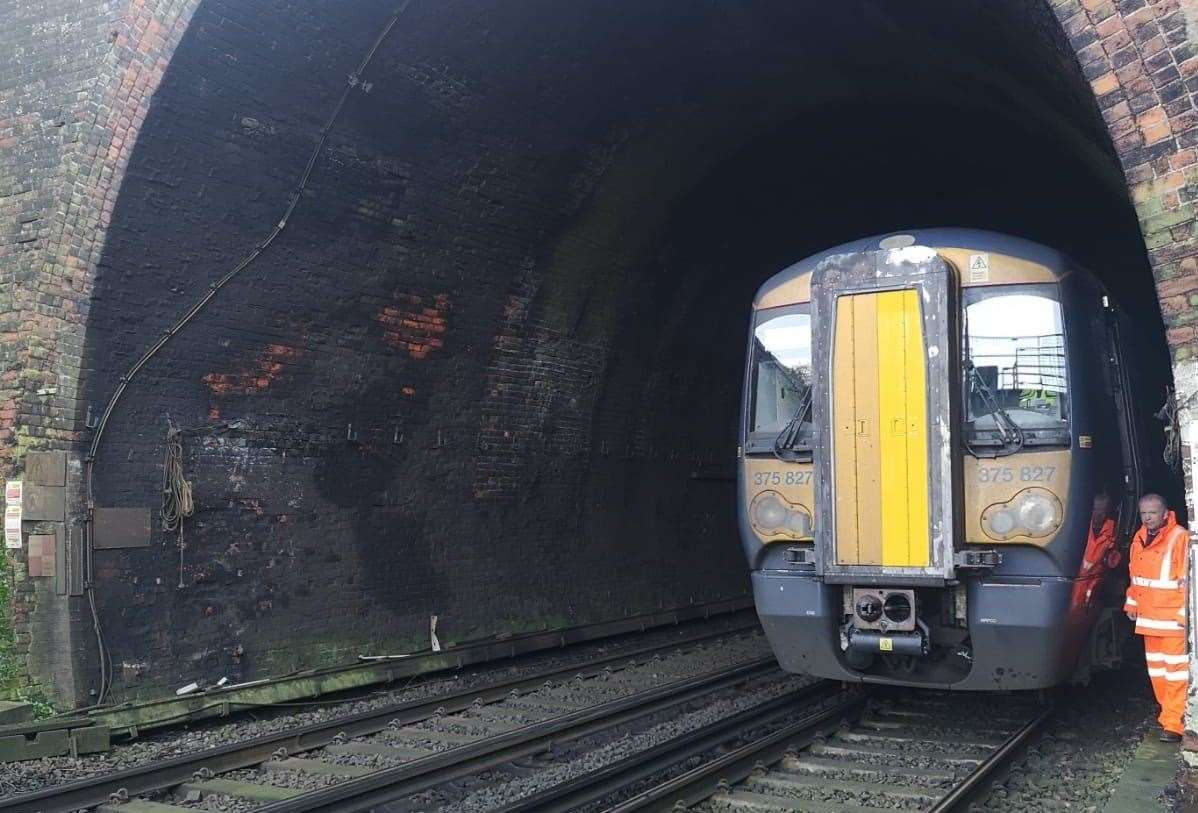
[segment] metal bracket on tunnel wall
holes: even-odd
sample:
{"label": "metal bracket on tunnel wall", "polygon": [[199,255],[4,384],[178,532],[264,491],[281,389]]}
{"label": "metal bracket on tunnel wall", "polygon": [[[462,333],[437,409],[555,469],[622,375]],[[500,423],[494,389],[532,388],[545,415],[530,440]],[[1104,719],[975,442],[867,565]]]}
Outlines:
{"label": "metal bracket on tunnel wall", "polygon": [[151,512],[149,508],[102,508],[96,507],[94,517],[92,548],[96,550],[148,547],[151,539]]}
{"label": "metal bracket on tunnel wall", "polygon": [[27,542],[27,571],[30,578],[53,578],[56,595],[65,595],[69,592],[68,575],[70,567],[66,519],[67,486],[67,461],[65,451],[29,452],[24,457],[24,478],[21,493],[21,531]]}

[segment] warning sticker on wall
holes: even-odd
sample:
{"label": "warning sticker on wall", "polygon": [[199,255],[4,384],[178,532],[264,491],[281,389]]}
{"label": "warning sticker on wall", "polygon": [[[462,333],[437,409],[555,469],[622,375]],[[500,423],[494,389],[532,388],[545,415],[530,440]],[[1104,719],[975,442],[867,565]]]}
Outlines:
{"label": "warning sticker on wall", "polygon": [[974,283],[989,282],[990,262],[988,254],[971,254],[969,257],[969,282]]}
{"label": "warning sticker on wall", "polygon": [[16,480],[14,481],[6,481],[5,499],[6,505],[21,505],[23,497],[23,481]]}
{"label": "warning sticker on wall", "polygon": [[5,540],[5,547],[9,549],[18,549],[22,547],[21,529],[22,525],[22,508],[19,504],[6,506],[4,530]]}

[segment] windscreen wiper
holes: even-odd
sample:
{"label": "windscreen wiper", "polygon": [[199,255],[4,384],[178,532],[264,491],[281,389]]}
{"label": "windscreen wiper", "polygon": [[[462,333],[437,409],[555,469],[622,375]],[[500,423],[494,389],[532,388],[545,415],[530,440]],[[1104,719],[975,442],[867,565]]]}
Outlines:
{"label": "windscreen wiper", "polygon": [[810,449],[798,445],[802,425],[810,414],[812,403],[812,390],[809,386],[804,393],[795,414],[775,439],[773,446],[773,453],[777,459],[789,462],[795,462],[801,459],[800,452],[810,453]]}
{"label": "windscreen wiper", "polygon": [[[1025,442],[1025,436],[1022,429],[999,402],[997,398],[971,360],[966,359],[966,373],[976,387],[984,402],[991,410],[980,418],[989,415],[994,416],[996,429],[1002,442],[1002,448],[993,453],[993,457],[1006,456],[1021,451]],[[970,446],[970,452],[978,456],[974,451]]]}

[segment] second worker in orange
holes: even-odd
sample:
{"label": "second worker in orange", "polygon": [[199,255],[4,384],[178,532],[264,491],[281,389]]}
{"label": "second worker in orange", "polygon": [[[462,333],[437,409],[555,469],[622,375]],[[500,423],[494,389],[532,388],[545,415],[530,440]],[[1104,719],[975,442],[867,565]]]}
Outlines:
{"label": "second worker in orange", "polygon": [[1136,625],[1135,632],[1143,637],[1148,676],[1161,711],[1158,719],[1162,728],[1161,741],[1180,742],[1188,681],[1188,656],[1186,652],[1186,562],[1189,534],[1186,528],[1178,523],[1163,498],[1156,494],[1146,494],[1138,501],[1142,525],[1133,538],[1129,553],[1129,584],[1124,609]]}

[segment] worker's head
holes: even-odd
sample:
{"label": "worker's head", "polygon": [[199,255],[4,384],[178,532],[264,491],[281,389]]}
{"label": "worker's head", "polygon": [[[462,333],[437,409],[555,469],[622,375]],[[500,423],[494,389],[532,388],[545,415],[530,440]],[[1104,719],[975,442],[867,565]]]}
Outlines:
{"label": "worker's head", "polygon": [[1111,501],[1110,495],[1104,491],[1095,494],[1092,505],[1092,524],[1096,526],[1101,526],[1110,515]]}
{"label": "worker's head", "polygon": [[1168,509],[1166,501],[1159,494],[1149,493],[1142,496],[1139,501],[1139,509],[1141,520],[1148,531],[1153,532],[1160,529],[1164,524]]}

